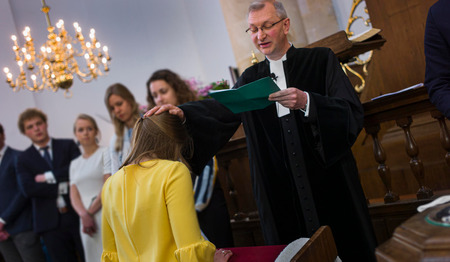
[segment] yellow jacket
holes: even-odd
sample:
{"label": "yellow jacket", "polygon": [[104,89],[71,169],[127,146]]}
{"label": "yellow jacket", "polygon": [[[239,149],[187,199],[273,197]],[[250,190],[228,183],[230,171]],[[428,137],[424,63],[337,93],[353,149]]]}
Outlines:
{"label": "yellow jacket", "polygon": [[102,261],[141,261],[145,262],[193,261],[213,261],[215,247],[211,242],[204,240],[201,234],[195,210],[191,177],[189,171],[185,165],[180,162],[156,159],[141,163],[142,167],[138,165],[130,165],[121,169],[105,182],[102,193],[103,210],[102,219],[102,232],[103,246]]}

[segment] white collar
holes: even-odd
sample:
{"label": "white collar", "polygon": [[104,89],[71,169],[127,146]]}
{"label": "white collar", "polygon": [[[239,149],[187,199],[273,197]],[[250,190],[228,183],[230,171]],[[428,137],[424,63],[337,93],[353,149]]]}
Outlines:
{"label": "white collar", "polygon": [[[48,146],[51,151],[52,147],[52,140],[50,137],[49,141],[46,146]],[[38,151],[42,150],[40,149],[44,147],[39,146],[37,146],[39,145],[33,143],[33,145]]]}
{"label": "white collar", "polygon": [[270,63],[274,63],[274,64],[278,62],[278,64],[281,60],[281,62],[287,60],[286,52],[280,59],[276,60],[272,60],[267,57],[266,57],[269,61]]}

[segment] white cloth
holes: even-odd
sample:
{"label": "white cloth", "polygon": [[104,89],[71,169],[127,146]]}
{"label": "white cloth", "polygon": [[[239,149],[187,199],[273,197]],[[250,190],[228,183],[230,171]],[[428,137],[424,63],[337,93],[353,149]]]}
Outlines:
{"label": "white cloth", "polygon": [[[277,60],[272,60],[268,59],[270,63],[270,70],[276,77],[276,79],[274,79],[275,82],[281,90],[283,90],[287,88],[286,78],[285,75],[283,65],[283,61],[287,60],[286,59],[286,53],[281,59]],[[277,114],[278,112],[278,117],[281,117],[286,115],[290,113],[289,107],[288,109],[277,102],[276,101]]]}
{"label": "white cloth", "polygon": [[194,186],[195,209],[199,212],[203,211],[209,204],[211,200],[213,193],[216,179],[218,170],[218,166],[216,157],[213,157],[207,164],[200,175],[196,176]]}
{"label": "white cloth", "polygon": [[7,147],[5,144],[1,150],[0,148],[0,164],[1,164],[3,157],[5,154],[5,152]]}
{"label": "white cloth", "polygon": [[432,207],[449,202],[450,202],[450,195],[445,195],[438,198],[431,202],[417,207],[417,211],[420,212],[422,212],[427,209],[431,207]]}
{"label": "white cloth", "polygon": [[[88,158],[84,158],[82,155],[73,160],[70,165],[70,185],[76,185],[79,192],[81,200],[85,208],[88,209],[95,197],[100,193],[103,186],[104,168],[104,155],[107,154],[107,148],[101,146],[95,153]],[[94,216],[95,222],[97,227],[97,231],[91,238],[89,235],[82,232],[82,225],[80,220],[80,234],[84,249],[86,261],[88,262],[93,261],[100,261],[103,248],[102,246],[101,229],[101,209]]]}
{"label": "white cloth", "polygon": [[[273,79],[274,81],[280,89],[281,90],[287,89],[287,83],[284,71],[283,61],[287,60],[286,59],[286,53],[281,59],[274,61],[276,60],[271,60],[267,58],[269,60],[270,64],[270,70],[272,74],[274,74],[276,79]],[[276,102],[276,105],[278,117],[281,117],[286,115],[290,113],[290,109],[283,106],[280,103]],[[306,110],[300,109],[303,113],[304,111],[304,116],[307,117],[309,116],[309,95],[306,91],[305,93],[307,96],[307,101],[305,109]]]}
{"label": "white cloth", "polygon": [[[300,238],[288,244],[280,253],[276,259],[275,262],[289,262],[307,242],[310,238]],[[338,257],[337,256],[334,262],[342,262],[342,260]]]}
{"label": "white cloth", "polygon": [[129,129],[125,127],[124,130],[124,137],[122,149],[120,152],[115,151],[115,142],[117,138],[116,134],[113,134],[110,141],[109,150],[111,165],[110,164],[111,170],[111,175],[112,175],[118,171],[120,167],[127,157],[130,152],[131,148],[131,140],[132,128]]}

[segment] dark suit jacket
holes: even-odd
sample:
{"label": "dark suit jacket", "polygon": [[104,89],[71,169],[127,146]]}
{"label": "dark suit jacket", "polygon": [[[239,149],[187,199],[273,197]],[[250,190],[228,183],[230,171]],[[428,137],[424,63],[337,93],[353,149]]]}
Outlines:
{"label": "dark suit jacket", "polygon": [[[33,145],[20,154],[17,161],[17,174],[24,194],[32,199],[34,222],[34,231],[39,233],[54,229],[58,226],[59,216],[56,201],[58,194],[58,184],[61,182],[69,182],[69,167],[71,160],[80,155],[79,149],[73,140],[65,139],[52,139],[52,146],[53,158],[52,160],[53,170],[48,164],[38,151]],[[46,172],[47,171],[52,171],[57,181],[57,184],[39,183],[35,183],[35,176]],[[74,212],[71,206],[69,194],[65,194],[64,199],[70,212]]]}
{"label": "dark suit jacket", "polygon": [[15,234],[27,231],[32,230],[32,212],[30,199],[24,196],[19,187],[15,168],[15,164],[20,151],[7,147],[0,166],[0,217],[6,222],[5,229],[10,235],[15,235]]}
{"label": "dark suit jacket", "polygon": [[429,10],[427,18],[424,43],[426,60],[425,87],[427,87],[431,102],[450,120],[450,17],[450,0],[439,0]]}

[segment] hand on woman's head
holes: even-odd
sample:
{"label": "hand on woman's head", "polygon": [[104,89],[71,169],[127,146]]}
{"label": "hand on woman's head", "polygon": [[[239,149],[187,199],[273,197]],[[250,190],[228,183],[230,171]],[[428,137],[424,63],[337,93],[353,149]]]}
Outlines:
{"label": "hand on woman's head", "polygon": [[144,114],[144,117],[148,117],[154,115],[158,115],[164,112],[168,111],[170,114],[178,116],[183,122],[185,118],[184,113],[180,108],[170,104],[168,104],[166,105],[156,106],[151,109]]}

